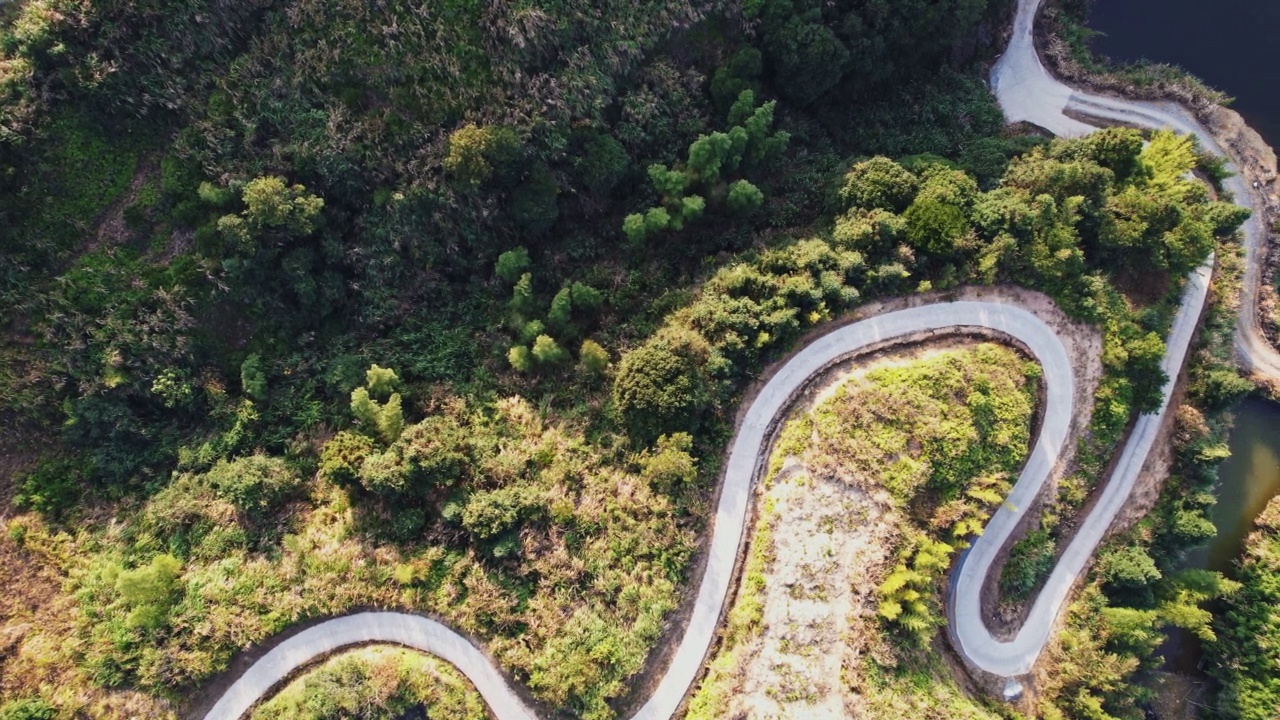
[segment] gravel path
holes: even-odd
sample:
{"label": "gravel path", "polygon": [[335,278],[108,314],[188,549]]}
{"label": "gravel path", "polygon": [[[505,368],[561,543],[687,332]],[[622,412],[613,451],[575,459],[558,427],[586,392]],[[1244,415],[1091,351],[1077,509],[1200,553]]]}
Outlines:
{"label": "gravel path", "polygon": [[[633,718],[637,720],[665,720],[674,714],[704,666],[725,607],[748,516],[752,485],[761,465],[770,429],[807,382],[832,364],[864,347],[926,331],[984,327],[1009,335],[1027,347],[1043,366],[1047,389],[1044,423],[1032,453],[1010,496],[958,567],[949,610],[957,648],[976,666],[997,676],[1014,677],[1028,673],[1044,646],[1073,585],[1129,495],[1167,412],[1172,379],[1179,376],[1207,296],[1213,260],[1190,275],[1186,294],[1171,331],[1163,367],[1171,379],[1160,412],[1140,418],[1107,485],[1038,596],[1023,627],[1010,642],[993,638],[980,615],[981,586],[999,551],[1052,472],[1071,424],[1075,381],[1065,348],[1053,330],[1031,313],[1006,303],[969,301],[938,304],[883,314],[833,331],[804,348],[779,370],[752,403],[734,440],[716,512],[707,563],[686,632],[655,692]],[[283,642],[249,668],[206,715],[206,720],[237,720],[268,692],[300,668],[343,647],[383,641],[422,650],[452,663],[472,681],[499,720],[523,720],[537,717],[482,650],[438,621],[400,613],[370,612],[343,617],[315,625]],[[1012,41],[992,72],[992,86],[1009,121],[1027,121],[1066,138],[1087,134],[1095,128],[1066,114],[1083,115],[1147,127],[1168,127],[1198,135],[1205,147],[1225,155],[1207,130],[1177,106],[1131,102],[1076,92],[1053,78],[1042,65],[1033,45],[1032,28],[1040,0],[1020,0]],[[1227,188],[1256,212],[1244,229],[1248,256],[1244,298],[1235,342],[1243,365],[1254,372],[1280,377],[1280,356],[1257,332],[1256,315],[1259,260],[1266,237],[1260,222],[1262,200],[1237,176],[1227,181]]]}

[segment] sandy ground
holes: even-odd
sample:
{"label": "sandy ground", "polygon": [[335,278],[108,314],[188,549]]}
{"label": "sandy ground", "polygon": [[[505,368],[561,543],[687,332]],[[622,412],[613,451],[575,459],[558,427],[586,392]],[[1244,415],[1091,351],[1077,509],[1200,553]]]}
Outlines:
{"label": "sandy ground", "polygon": [[839,479],[813,478],[802,471],[787,474],[761,496],[773,502],[779,529],[773,540],[774,559],[767,573],[762,632],[741,648],[742,664],[735,675],[742,681],[723,717],[835,719],[856,716],[857,699],[851,696],[843,680],[843,667],[859,664],[857,656],[867,651],[860,639],[875,631],[876,590],[895,546],[895,524],[886,514],[888,504]]}

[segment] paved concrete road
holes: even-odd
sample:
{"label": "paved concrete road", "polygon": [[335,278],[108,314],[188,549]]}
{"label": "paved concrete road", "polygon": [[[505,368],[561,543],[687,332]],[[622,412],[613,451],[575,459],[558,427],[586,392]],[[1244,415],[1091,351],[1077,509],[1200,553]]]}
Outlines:
{"label": "paved concrete road", "polygon": [[[1057,461],[1070,422],[1075,378],[1059,338],[1035,316],[1015,307],[997,303],[960,302],[939,304],[881,315],[832,332],[801,351],[780,370],[751,405],[733,445],[715,518],[705,575],[701,580],[689,627],[655,693],[634,717],[640,720],[665,720],[673,715],[705,663],[723,611],[749,510],[751,491],[769,428],[803,384],[830,364],[868,345],[926,330],[979,326],[994,329],[1021,340],[1043,364],[1048,391],[1044,424],[1031,455],[1005,506],[999,510],[959,567],[949,612],[959,650],[981,669],[1010,678],[1030,672],[1077,577],[1123,505],[1155,439],[1168,404],[1168,386],[1160,412],[1140,419],[1092,513],[1085,521],[1033,605],[1027,623],[1012,641],[1002,643],[991,636],[979,613],[980,588],[998,552],[1019,520],[1019,508],[1029,507]],[[343,647],[369,642],[385,642],[417,648],[455,664],[476,686],[499,720],[523,720],[535,716],[485,655],[467,639],[434,620],[396,613],[362,613],[321,623],[293,636],[258,661],[224,694],[205,720],[236,720],[272,688],[303,665]],[[1040,0],[1020,0],[1012,44],[993,70],[992,86],[1009,120],[1031,122],[1061,136],[1081,136],[1094,128],[1064,114],[1068,111],[1150,127],[1169,127],[1199,135],[1206,148],[1222,153],[1208,132],[1179,108],[1151,103],[1136,103],[1078,93],[1051,77],[1034,51],[1031,31]],[[1280,378],[1280,357],[1256,332],[1256,295],[1261,249],[1266,238],[1258,219],[1261,200],[1237,177],[1227,185],[1237,199],[1250,204],[1256,215],[1244,229],[1248,258],[1246,288],[1236,342],[1243,365],[1258,372]],[[1190,275],[1184,300],[1174,322],[1163,367],[1172,379],[1181,372],[1196,324],[1207,297],[1210,263]]]}
{"label": "paved concrete road", "polygon": [[[1075,377],[1064,346],[1051,327],[1026,310],[1005,303],[964,301],[938,304],[883,314],[833,331],[813,342],[782,366],[752,402],[733,443],[716,512],[705,573],[701,579],[689,626],[654,694],[634,717],[638,720],[665,720],[673,715],[703,667],[724,610],[749,511],[752,492],[770,430],[808,382],[832,364],[866,347],[927,331],[985,327],[1014,338],[1027,347],[1043,367],[1047,391],[1044,423],[1032,454],[1010,496],[1008,505],[999,511],[989,533],[1009,532],[1016,521],[1017,507],[1028,507],[1046,480],[1063,445],[1072,418]],[[485,655],[467,639],[434,620],[397,613],[361,613],[321,623],[295,635],[264,656],[239,678],[206,716],[206,720],[236,720],[272,688],[303,665],[343,647],[366,642],[387,642],[420,649],[449,661],[471,679],[499,720],[521,720],[534,716]]]}
{"label": "paved concrete road", "polygon": [[1005,54],[1000,57],[992,71],[991,86],[1009,122],[1030,122],[1062,137],[1075,137],[1091,133],[1095,128],[1064,113],[1101,119],[1150,129],[1171,128],[1181,133],[1197,135],[1203,147],[1228,160],[1228,169],[1236,175],[1223,184],[1241,205],[1254,213],[1242,230],[1246,255],[1244,287],[1235,340],[1236,351],[1242,366],[1247,370],[1271,378],[1280,378],[1280,355],[1259,332],[1257,318],[1258,290],[1262,269],[1261,262],[1268,238],[1262,219],[1265,215],[1263,197],[1246,183],[1240,174],[1234,158],[1219,145],[1208,130],[1190,113],[1177,104],[1133,101],[1077,91],[1055,79],[1044,67],[1033,45],[1033,24],[1042,0],[1019,0],[1012,38]]}
{"label": "paved concrete road", "polygon": [[[991,635],[980,614],[981,588],[995,558],[1008,535],[1007,519],[997,515],[961,563],[948,609],[956,648],[979,668],[999,676],[1013,677],[1030,672],[1073,586],[1128,497],[1155,440],[1167,411],[1173,382],[1181,372],[1207,298],[1213,263],[1213,259],[1191,274],[1169,336],[1162,367],[1170,379],[1159,411],[1140,418],[1093,510],[1080,527],[1033,604],[1027,620],[1012,641],[1000,642]],[[1033,25],[1041,0],[1020,0],[1010,46],[992,70],[992,87],[1009,122],[1027,121],[1064,137],[1082,136],[1095,129],[1076,118],[1082,116],[1153,129],[1169,128],[1198,136],[1203,147],[1232,161],[1207,130],[1184,109],[1174,104],[1136,102],[1078,92],[1051,77],[1033,47]],[[1234,339],[1238,357],[1245,369],[1280,378],[1280,356],[1259,333],[1256,316],[1261,253],[1268,239],[1261,222],[1263,199],[1237,175],[1225,183],[1235,199],[1254,213],[1242,230],[1247,254],[1245,287]]]}

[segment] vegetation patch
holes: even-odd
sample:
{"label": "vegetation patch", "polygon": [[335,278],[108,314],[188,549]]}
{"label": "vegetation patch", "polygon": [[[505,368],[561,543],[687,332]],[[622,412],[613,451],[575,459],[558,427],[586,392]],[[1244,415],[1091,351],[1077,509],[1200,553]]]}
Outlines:
{"label": "vegetation patch", "polygon": [[450,718],[460,720],[486,720],[489,716],[482,699],[466,680],[448,663],[413,651],[374,646],[339,654],[306,672],[252,712],[250,720],[398,720],[406,718]]}
{"label": "vegetation patch", "polygon": [[[956,687],[931,640],[941,622],[940,575],[950,563],[950,553],[996,505],[1027,455],[1040,368],[1012,351],[995,345],[981,344],[875,360],[813,408],[804,411],[786,423],[771,466],[787,459],[791,468],[761,488],[762,524],[753,542],[728,630],[711,671],[691,703],[691,718],[733,717],[737,715],[839,717],[855,707],[859,716],[886,717],[900,711],[923,717],[999,718],[1000,714]],[[772,531],[785,524],[785,535]]]}

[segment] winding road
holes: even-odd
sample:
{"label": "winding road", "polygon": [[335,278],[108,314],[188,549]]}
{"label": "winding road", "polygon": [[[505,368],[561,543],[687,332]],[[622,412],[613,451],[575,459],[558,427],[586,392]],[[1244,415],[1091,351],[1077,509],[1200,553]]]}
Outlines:
{"label": "winding road", "polygon": [[[673,716],[703,669],[728,599],[749,514],[753,484],[763,463],[771,431],[806,385],[830,366],[867,348],[933,331],[964,332],[966,328],[985,328],[1021,342],[1043,366],[1046,385],[1044,422],[1034,448],[1009,497],[959,565],[949,608],[953,638],[960,653],[978,668],[996,676],[1012,678],[1029,673],[1045,644],[1074,584],[1129,495],[1164,421],[1173,381],[1180,374],[1207,299],[1213,259],[1189,276],[1183,301],[1172,326],[1162,367],[1171,379],[1159,412],[1139,418],[1111,477],[1033,605],[1026,623],[1012,640],[1000,641],[990,633],[980,614],[981,587],[997,556],[1021,518],[1018,508],[1029,508],[1054,469],[1074,415],[1073,398],[1077,381],[1064,346],[1054,331],[1034,314],[1008,303],[969,301],[942,303],[882,314],[829,332],[803,349],[780,368],[749,406],[731,448],[715,513],[706,564],[687,629],[652,696],[632,718],[636,720],[666,720]],[[436,620],[400,613],[368,611],[319,623],[285,640],[253,664],[219,699],[204,720],[237,720],[272,689],[297,670],[341,648],[372,642],[390,643],[422,650],[454,664],[474,684],[498,720],[530,720],[537,717],[481,648]],[[1028,121],[1061,136],[1082,136],[1095,128],[1067,114],[1148,127],[1168,127],[1198,135],[1205,148],[1225,155],[1207,130],[1177,106],[1133,102],[1079,93],[1053,79],[1033,49],[1032,28],[1040,0],[1020,0],[1011,46],[993,69],[992,86],[1009,121]],[[1238,201],[1248,202],[1255,215],[1244,228],[1248,267],[1236,345],[1242,364],[1251,371],[1280,378],[1280,357],[1257,332],[1256,291],[1265,236],[1260,219],[1261,199],[1236,176],[1227,185]]]}

